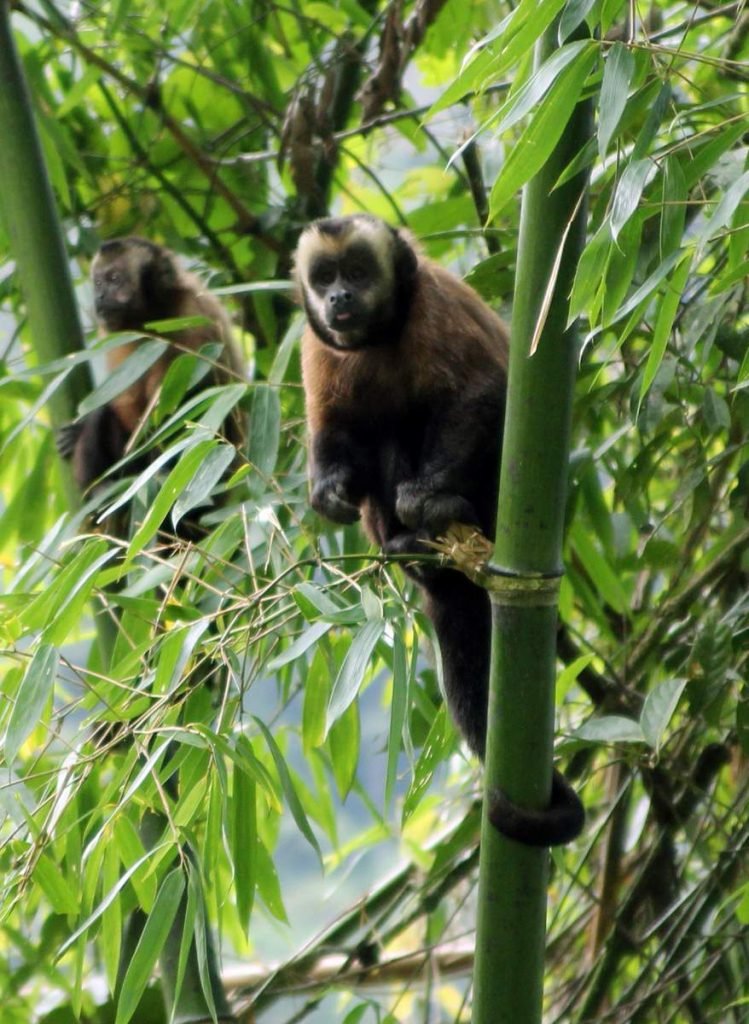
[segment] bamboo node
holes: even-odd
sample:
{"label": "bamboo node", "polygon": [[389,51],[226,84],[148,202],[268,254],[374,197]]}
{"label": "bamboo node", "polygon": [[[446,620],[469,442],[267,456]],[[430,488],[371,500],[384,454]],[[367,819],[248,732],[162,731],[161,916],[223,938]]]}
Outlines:
{"label": "bamboo node", "polygon": [[490,559],[493,552],[493,544],[474,526],[453,522],[444,533],[435,540],[423,542],[447,558],[471,580],[488,591],[493,600],[501,604],[511,604],[517,606],[551,606],[557,604],[562,572],[542,573],[527,571],[520,572],[504,568],[492,563]]}

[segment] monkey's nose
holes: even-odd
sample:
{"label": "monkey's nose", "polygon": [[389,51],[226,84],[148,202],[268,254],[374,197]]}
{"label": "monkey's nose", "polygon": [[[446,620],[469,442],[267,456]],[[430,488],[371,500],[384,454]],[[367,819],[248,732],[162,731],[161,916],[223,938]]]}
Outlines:
{"label": "monkey's nose", "polygon": [[352,304],[353,296],[351,292],[346,290],[341,290],[329,294],[329,301],[334,311],[339,312],[345,311]]}

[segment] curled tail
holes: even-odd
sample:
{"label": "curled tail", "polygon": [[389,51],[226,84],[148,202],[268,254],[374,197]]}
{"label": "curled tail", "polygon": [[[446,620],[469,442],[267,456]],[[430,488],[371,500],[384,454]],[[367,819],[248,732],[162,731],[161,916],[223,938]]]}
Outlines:
{"label": "curled tail", "polygon": [[[422,577],[421,583],[426,595],[426,610],[434,624],[440,646],[445,690],[448,705],[458,728],[473,751],[483,760],[486,744],[491,637],[491,603],[486,591],[469,581],[462,573],[451,570],[439,570]],[[535,810],[517,805],[498,789],[489,792],[489,818],[493,826],[507,838],[532,846],[551,846],[569,842],[581,832],[584,825],[584,809],[580,799],[564,777],[554,770],[549,808]]]}

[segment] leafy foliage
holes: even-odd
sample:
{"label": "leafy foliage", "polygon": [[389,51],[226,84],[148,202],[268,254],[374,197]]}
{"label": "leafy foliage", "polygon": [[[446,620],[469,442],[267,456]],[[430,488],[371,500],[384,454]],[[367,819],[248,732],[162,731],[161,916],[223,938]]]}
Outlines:
{"label": "leafy foliage", "polygon": [[[548,1016],[549,1021],[741,1021],[745,1015],[749,718],[747,692],[749,529],[747,256],[749,229],[745,80],[749,23],[741,5],[654,4],[636,25],[622,0],[335,2],[237,5],[189,0],[157,6],[131,3],[14,5],[13,18],[84,311],[90,308],[86,271],[99,239],[135,231],[171,245],[232,303],[251,379],[184,399],[200,370],[194,359],[175,362],[144,440],[162,454],[133,480],[115,482],[78,512],[68,512],[46,406],[72,360],[40,365],[14,270],[11,241],[0,226],[0,530],[3,781],[0,835],[0,969],[4,1022],[115,1020],[112,1002],[132,911],[147,917],[120,988],[116,1021],[157,1019],[146,987],[182,900],[187,938],[176,936],[177,979],[194,985],[187,952],[195,935],[199,977],[207,977],[207,927],[219,930],[225,956],[283,961],[261,987],[246,977],[233,994],[253,995],[256,1020],[415,1021],[436,1005],[434,1020],[468,1020],[466,986],[429,970],[425,986],[413,981],[423,962],[448,965],[472,924],[478,766],[463,759],[439,698],[437,674],[418,649],[427,626],[398,568],[366,551],[358,528],[330,529],[307,510],[302,394],[295,346],[300,326],[286,287],[295,237],[310,215],[363,208],[408,225],[431,254],[465,273],[496,306],[510,306],[517,234],[517,193],[546,157],[581,95],[598,97],[598,135],[564,174],[591,167],[590,228],[569,301],[584,330],[569,495],[558,697],[564,754],[583,783],[590,824],[579,846],[554,855]],[[236,461],[216,433],[227,411],[239,403],[249,415],[250,443]],[[561,46],[542,67],[532,69],[532,45],[556,18]],[[377,957],[392,988],[370,995],[358,982]],[[180,518],[199,509],[200,539],[174,538]],[[112,649],[94,641],[94,619],[118,625]],[[288,1001],[301,971],[315,991]],[[395,953],[424,950],[399,973]],[[96,371],[103,341],[80,357]],[[119,382],[100,382],[89,405]]]}

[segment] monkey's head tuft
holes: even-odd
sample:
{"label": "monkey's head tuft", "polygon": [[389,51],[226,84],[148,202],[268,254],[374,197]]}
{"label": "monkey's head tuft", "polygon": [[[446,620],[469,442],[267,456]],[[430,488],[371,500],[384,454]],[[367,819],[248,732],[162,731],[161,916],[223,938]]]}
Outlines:
{"label": "monkey's head tuft", "polygon": [[339,350],[350,350],[397,341],[390,328],[403,317],[403,305],[407,303],[418,262],[416,252],[407,237],[378,218],[363,213],[347,217],[321,219],[310,224],[301,235],[295,257],[296,280],[311,325],[321,341]]}

